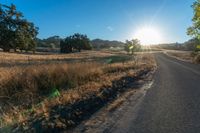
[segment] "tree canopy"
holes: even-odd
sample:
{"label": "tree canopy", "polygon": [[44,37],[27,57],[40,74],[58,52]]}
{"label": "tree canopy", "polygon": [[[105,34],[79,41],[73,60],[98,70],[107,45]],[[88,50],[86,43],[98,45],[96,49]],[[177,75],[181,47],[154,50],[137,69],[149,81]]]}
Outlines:
{"label": "tree canopy", "polygon": [[194,11],[194,15],[192,21],[193,21],[193,25],[192,26],[188,28],[187,33],[187,34],[199,39],[200,39],[200,0],[197,0],[192,6],[192,7]]}
{"label": "tree canopy", "polygon": [[16,6],[12,4],[9,6],[0,4],[0,46],[4,51],[9,51],[10,49],[14,49],[27,50],[35,50],[35,44],[36,46],[35,40],[36,36],[38,33],[38,28],[35,27],[34,24],[24,19],[23,15],[21,12],[17,11]]}
{"label": "tree canopy", "polygon": [[86,35],[82,35],[82,34],[77,33],[73,35],[65,38],[65,39],[60,42],[60,45],[61,53],[67,53],[74,52],[75,50],[79,52],[82,50],[91,50],[92,46],[91,48],[90,40]]}

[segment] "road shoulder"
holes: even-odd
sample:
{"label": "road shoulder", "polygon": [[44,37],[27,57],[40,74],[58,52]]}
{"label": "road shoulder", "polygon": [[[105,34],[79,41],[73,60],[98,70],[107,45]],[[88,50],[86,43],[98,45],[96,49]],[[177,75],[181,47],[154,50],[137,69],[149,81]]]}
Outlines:
{"label": "road shoulder", "polygon": [[114,132],[119,131],[117,132],[123,131],[123,132],[128,128],[126,127],[130,125],[125,125],[125,123],[130,123],[135,117],[132,115],[136,113],[140,104],[148,89],[152,86],[153,82],[153,77],[155,70],[150,73],[149,74],[144,76],[140,81],[138,81],[139,86],[134,86],[126,92],[121,95],[119,95],[117,99],[110,103],[92,116],[90,119],[83,122],[72,131],[73,133],[80,132],[88,133],[92,132],[94,133],[107,132]]}

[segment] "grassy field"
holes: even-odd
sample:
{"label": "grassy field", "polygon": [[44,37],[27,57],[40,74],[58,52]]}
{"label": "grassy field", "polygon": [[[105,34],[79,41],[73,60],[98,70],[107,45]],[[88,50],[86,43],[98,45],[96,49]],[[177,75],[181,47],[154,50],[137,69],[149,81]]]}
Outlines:
{"label": "grassy field", "polygon": [[[154,70],[155,68],[155,63],[153,55],[147,53],[143,54],[137,54],[134,56],[130,56],[120,52],[102,51],[85,51],[80,53],[66,54],[38,54],[34,55],[28,54],[0,53],[0,112],[0,124],[1,128],[0,131],[23,130],[23,131],[30,130],[30,127],[37,131],[38,126],[44,129],[66,129],[78,124],[84,117],[88,115],[87,112],[95,112],[92,108],[96,107],[96,109],[114,97],[121,91],[125,91],[124,86],[135,80],[142,75]],[[33,124],[35,120],[40,124]],[[63,109],[66,113],[62,114]]]}

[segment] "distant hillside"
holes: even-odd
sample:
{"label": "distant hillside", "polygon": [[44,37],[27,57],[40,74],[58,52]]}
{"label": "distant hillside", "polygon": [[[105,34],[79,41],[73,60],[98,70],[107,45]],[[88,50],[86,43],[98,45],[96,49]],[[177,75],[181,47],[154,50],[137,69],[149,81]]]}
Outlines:
{"label": "distant hillside", "polygon": [[184,50],[185,49],[184,44],[180,43],[170,43],[168,44],[163,44],[155,45],[154,47],[162,48],[163,49],[176,50]]}
{"label": "distant hillside", "polygon": [[119,41],[112,41],[99,39],[95,39],[91,41],[92,47],[96,49],[108,48],[113,47],[123,47],[124,45],[124,43]]}
{"label": "distant hillside", "polygon": [[181,50],[194,51],[196,48],[198,44],[199,46],[200,42],[198,39],[194,38],[192,39],[191,39],[183,43],[177,43],[163,44],[158,45],[154,46],[154,47],[166,49],[173,50]]}
{"label": "distant hillside", "polygon": [[59,48],[60,47],[60,43],[61,39],[59,36],[53,36],[45,39],[41,39],[37,38],[36,43],[37,41],[37,47],[52,48]]}
{"label": "distant hillside", "polygon": [[[41,48],[39,49],[43,48],[47,49],[52,48],[50,49],[60,48],[60,41],[63,39],[58,36],[53,36],[45,39],[39,39],[39,38],[35,41],[37,41],[37,48]],[[93,39],[95,40],[91,40],[90,42],[93,48],[96,49],[110,48],[112,47],[116,48],[117,47],[124,47],[124,43],[119,41],[114,41],[116,40],[112,41],[99,39]]]}

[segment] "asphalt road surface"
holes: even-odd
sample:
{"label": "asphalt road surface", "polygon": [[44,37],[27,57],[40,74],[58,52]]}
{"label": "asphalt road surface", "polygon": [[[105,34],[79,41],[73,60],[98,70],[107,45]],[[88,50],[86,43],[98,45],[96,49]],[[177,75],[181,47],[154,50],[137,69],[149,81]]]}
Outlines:
{"label": "asphalt road surface", "polygon": [[121,125],[115,126],[110,132],[138,133],[200,133],[200,65],[193,64],[185,62],[172,58],[160,53],[155,55],[158,66],[158,68],[155,74],[154,81],[153,85],[147,92],[143,99],[137,107],[137,111],[130,115],[129,113],[128,122],[122,120]]}

